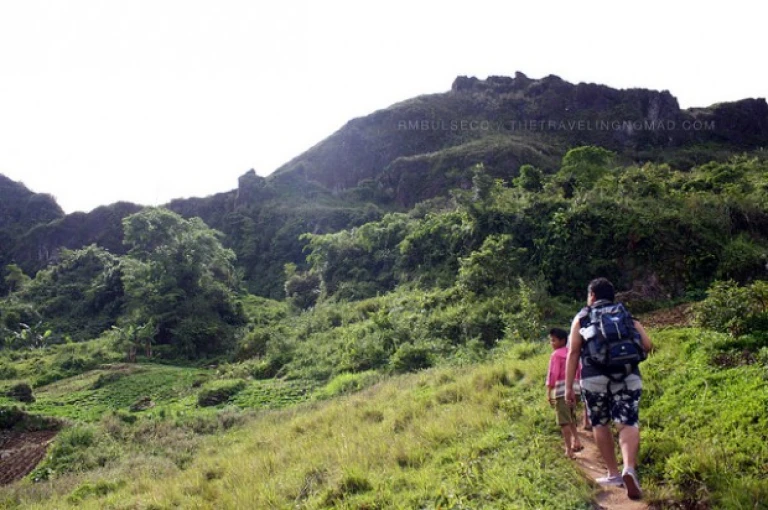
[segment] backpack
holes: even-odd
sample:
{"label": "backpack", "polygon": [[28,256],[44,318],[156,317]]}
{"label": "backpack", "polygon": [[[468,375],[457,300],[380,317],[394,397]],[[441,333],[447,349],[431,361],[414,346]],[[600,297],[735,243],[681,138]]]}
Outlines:
{"label": "backpack", "polygon": [[635,327],[633,319],[622,303],[609,303],[593,307],[588,307],[585,313],[581,315],[580,320],[581,327],[580,332],[585,341],[583,348],[582,358],[604,375],[615,381],[621,380],[634,371],[638,364],[645,360],[647,356],[641,342],[640,336]]}

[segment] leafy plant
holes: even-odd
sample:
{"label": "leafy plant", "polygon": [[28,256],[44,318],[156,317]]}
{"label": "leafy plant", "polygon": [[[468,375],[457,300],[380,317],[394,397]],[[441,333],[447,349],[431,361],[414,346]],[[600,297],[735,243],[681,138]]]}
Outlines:
{"label": "leafy plant", "polygon": [[206,407],[218,405],[227,401],[246,387],[245,381],[239,380],[220,380],[206,384],[198,394],[197,402],[199,406]]}

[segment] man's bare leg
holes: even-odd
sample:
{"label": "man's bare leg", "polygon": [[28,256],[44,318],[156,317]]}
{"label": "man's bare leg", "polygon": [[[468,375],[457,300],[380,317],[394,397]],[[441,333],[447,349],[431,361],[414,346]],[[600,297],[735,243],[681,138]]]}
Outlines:
{"label": "man's bare leg", "polygon": [[608,470],[608,476],[612,477],[620,475],[614,448],[614,441],[610,425],[598,425],[593,427],[593,434],[595,441]]}
{"label": "man's bare leg", "polygon": [[622,454],[624,468],[636,469],[637,455],[639,447],[639,428],[634,426],[625,426],[621,425],[619,431],[619,442]]}

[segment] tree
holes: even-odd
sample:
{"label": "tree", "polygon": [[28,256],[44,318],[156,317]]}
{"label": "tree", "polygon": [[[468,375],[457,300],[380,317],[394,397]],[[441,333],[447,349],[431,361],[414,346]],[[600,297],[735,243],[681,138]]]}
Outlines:
{"label": "tree", "polygon": [[177,214],[163,208],[149,208],[123,219],[125,243],[130,247],[122,266],[124,272],[129,324],[151,324],[154,333],[148,341],[171,346],[173,353],[191,358],[219,353],[233,341],[234,327],[243,322],[242,310],[236,306],[234,298],[237,285],[234,253],[220,244],[220,233],[209,228],[198,217],[187,220]]}
{"label": "tree", "polygon": [[479,250],[474,251],[467,257],[460,259],[460,264],[458,282],[460,287],[478,294],[489,292],[496,289],[507,289],[513,286],[521,275],[525,273],[528,260],[528,253],[526,249],[515,246],[513,236],[506,234],[487,236]]}
{"label": "tree", "polygon": [[309,271],[305,272],[297,272],[295,264],[290,263],[285,265],[285,273],[286,277],[285,290],[287,300],[294,306],[300,309],[307,309],[313,307],[316,303],[321,291],[321,278],[317,273]]}
{"label": "tree", "polygon": [[120,269],[120,258],[95,245],[91,245],[79,250],[62,250],[57,264],[41,271],[16,294],[18,298],[32,304],[48,327],[58,334],[67,334],[80,339],[92,338],[113,325],[122,311],[123,303],[123,290],[122,273]]}
{"label": "tree", "polygon": [[589,146],[583,146],[569,150],[563,158],[561,168],[557,174],[557,178],[561,182],[566,194],[566,198],[570,198],[575,190],[591,189],[602,176],[608,173],[615,157],[615,153],[601,147]]}
{"label": "tree", "polygon": [[30,281],[30,277],[26,275],[18,265],[14,264],[10,264],[6,266],[6,272],[5,281],[9,295],[20,290]]}
{"label": "tree", "polygon": [[543,188],[543,174],[541,170],[529,164],[525,164],[520,167],[519,173],[519,177],[513,179],[513,184],[517,187],[533,192],[540,192]]}
{"label": "tree", "polygon": [[126,361],[135,363],[137,351],[143,346],[145,349],[145,355],[148,359],[152,359],[152,341],[157,332],[153,324],[143,324],[139,326],[131,324],[123,328],[113,326],[115,348],[126,353]]}

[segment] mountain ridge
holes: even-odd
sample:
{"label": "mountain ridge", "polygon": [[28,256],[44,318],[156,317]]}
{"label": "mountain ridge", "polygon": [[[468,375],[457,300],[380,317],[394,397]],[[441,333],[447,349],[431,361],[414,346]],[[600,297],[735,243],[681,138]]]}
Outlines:
{"label": "mountain ridge", "polygon": [[[304,232],[322,233],[352,227],[376,219],[391,210],[407,210],[419,202],[446,194],[451,189],[472,186],[471,166],[482,163],[489,176],[509,182],[519,175],[520,166],[530,163],[548,173],[556,172],[564,154],[573,146],[596,145],[615,151],[619,163],[665,162],[684,170],[738,152],[755,150],[768,144],[768,105],[763,97],[682,110],[672,93],[638,88],[618,89],[591,83],[572,84],[552,74],[537,80],[518,72],[513,77],[491,76],[484,80],[466,76],[456,77],[449,91],[417,96],[351,120],[330,135],[263,178],[251,170],[241,176],[235,189],[207,196],[171,200],[165,206],[186,217],[199,216],[212,227],[224,232],[246,270],[246,279],[268,280],[266,295],[280,295],[283,287],[276,274],[285,262],[303,264],[305,243],[297,238]],[[0,229],[0,262],[17,262],[30,274],[54,260],[60,248],[74,249],[96,242],[119,254],[122,250],[121,219],[143,206],[124,202],[103,206],[88,213],[64,214],[49,194],[36,197],[46,213],[39,217],[24,211],[31,199],[11,180],[3,177],[4,193],[2,215]]]}

